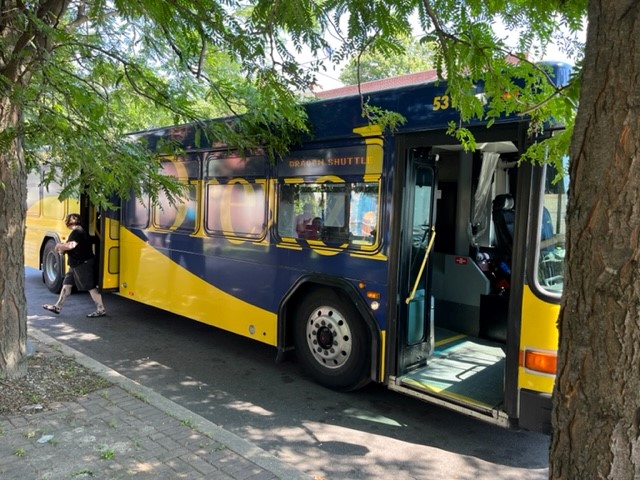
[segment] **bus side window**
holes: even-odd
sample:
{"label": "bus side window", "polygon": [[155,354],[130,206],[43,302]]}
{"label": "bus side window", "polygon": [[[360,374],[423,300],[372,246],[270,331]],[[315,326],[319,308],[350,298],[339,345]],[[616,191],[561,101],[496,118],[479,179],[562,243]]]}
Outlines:
{"label": "bus side window", "polygon": [[154,225],[159,228],[182,231],[186,233],[191,233],[195,231],[197,215],[197,190],[195,184],[190,184],[186,186],[186,192],[180,197],[175,200],[176,204],[172,204],[166,194],[162,193],[159,194],[158,203],[154,209]]}
{"label": "bus side window", "polygon": [[226,183],[211,183],[206,186],[206,222],[205,226],[207,231],[215,234],[258,239],[264,237],[266,226],[266,208],[267,202],[265,185],[266,181],[262,179],[222,180]]}
{"label": "bus side window", "polygon": [[147,228],[149,223],[149,215],[150,211],[149,206],[149,199],[147,198],[143,199],[132,195],[124,204],[123,217],[124,215],[123,222],[125,226],[135,228]]}
{"label": "bus side window", "polygon": [[372,245],[376,243],[377,235],[379,191],[377,184],[356,184],[351,193],[350,204],[350,231],[353,243],[365,245]]}
{"label": "bus side window", "polygon": [[204,227],[209,234],[257,240],[265,237],[269,217],[268,202],[267,159],[259,150],[243,156],[238,151],[211,151],[205,155],[204,177],[205,183],[204,195],[205,221]]}
{"label": "bus side window", "polygon": [[379,182],[345,182],[343,183],[281,183],[278,193],[278,211],[277,228],[279,236],[286,239],[299,238],[311,240],[321,240],[328,244],[348,244],[359,249],[377,244],[379,195]]}
{"label": "bus side window", "polygon": [[42,206],[40,201],[41,199],[41,174],[39,170],[35,172],[29,172],[27,180],[27,215],[36,216],[36,217],[40,216],[40,210]]}

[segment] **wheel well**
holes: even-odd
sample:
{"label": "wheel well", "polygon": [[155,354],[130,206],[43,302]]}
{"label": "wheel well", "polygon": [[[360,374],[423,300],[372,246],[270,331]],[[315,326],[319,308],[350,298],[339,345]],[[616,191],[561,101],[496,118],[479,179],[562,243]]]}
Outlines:
{"label": "wheel well", "polygon": [[295,349],[294,335],[295,321],[295,314],[305,297],[318,288],[329,288],[344,300],[353,304],[363,320],[371,342],[372,361],[371,378],[376,381],[376,372],[379,361],[378,357],[380,341],[380,332],[376,322],[358,293],[352,285],[341,279],[308,277],[300,279],[290,290],[281,303],[278,318],[279,325],[278,332],[278,360],[289,359],[290,355]]}

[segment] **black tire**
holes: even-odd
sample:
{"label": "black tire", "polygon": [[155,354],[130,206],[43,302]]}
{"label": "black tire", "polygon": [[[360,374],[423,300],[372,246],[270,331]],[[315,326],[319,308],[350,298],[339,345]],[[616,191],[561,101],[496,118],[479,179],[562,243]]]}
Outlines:
{"label": "black tire", "polygon": [[304,298],[296,312],[295,327],[295,343],[298,360],[307,374],[320,384],[329,388],[342,391],[351,391],[366,385],[370,380],[369,376],[371,359],[370,340],[363,320],[352,303],[344,300],[333,290],[326,288],[320,288]]}
{"label": "black tire", "polygon": [[48,240],[45,245],[43,252],[42,267],[42,273],[43,281],[50,291],[57,294],[61,291],[64,277],[64,257],[55,251],[55,246],[56,242],[53,240]]}

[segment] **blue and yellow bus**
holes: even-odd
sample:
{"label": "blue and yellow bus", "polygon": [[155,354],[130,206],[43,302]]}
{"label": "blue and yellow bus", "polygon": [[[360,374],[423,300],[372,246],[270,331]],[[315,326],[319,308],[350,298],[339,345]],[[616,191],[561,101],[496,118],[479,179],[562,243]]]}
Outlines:
{"label": "blue and yellow bus", "polygon": [[[272,163],[260,149],[243,154],[204,140],[194,124],[143,131],[132,135],[153,149],[169,140],[180,144],[182,154],[157,156],[165,174],[174,176],[186,187],[183,200],[174,205],[165,197],[153,206],[145,196],[122,200],[119,210],[98,211],[81,201],[83,215],[98,243],[101,289],[271,345],[281,360],[293,352],[307,374],[326,387],[347,392],[376,381],[395,391],[502,425],[540,431],[549,431],[551,393],[555,377],[558,334],[556,325],[563,282],[565,184],[549,181],[557,174],[548,167],[518,161],[530,143],[527,118],[506,116],[488,128],[483,122],[470,123],[478,149],[468,152],[446,132],[450,121],[459,121],[455,110],[450,108],[445,83],[428,83],[368,93],[372,104],[401,113],[408,121],[394,132],[384,132],[362,119],[359,96],[350,96],[313,102],[306,106],[314,136]],[[63,236],[54,225],[36,230],[40,213],[48,208],[43,190],[30,197],[27,237],[27,263],[42,268],[45,282],[54,292],[64,271],[49,245]],[[63,205],[56,214],[59,222],[74,205]],[[566,66],[556,65],[556,79],[567,75]]]}

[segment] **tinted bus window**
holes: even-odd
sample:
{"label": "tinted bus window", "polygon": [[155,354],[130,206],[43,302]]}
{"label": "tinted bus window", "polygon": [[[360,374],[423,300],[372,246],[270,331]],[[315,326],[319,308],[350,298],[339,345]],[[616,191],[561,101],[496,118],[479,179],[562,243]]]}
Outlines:
{"label": "tinted bus window", "polygon": [[266,192],[264,182],[256,181],[251,183],[244,179],[232,179],[228,183],[220,184],[208,184],[206,190],[206,230],[213,233],[257,239],[262,237],[266,230]]}
{"label": "tinted bus window", "polygon": [[259,155],[242,155],[236,152],[219,151],[208,153],[205,158],[205,168],[204,173],[207,184],[205,190],[205,228],[208,232],[216,234],[241,237],[255,240],[265,237],[267,225],[267,197],[266,184],[267,162],[266,157]]}
{"label": "tinted bus window", "polygon": [[226,177],[226,178],[241,177],[265,177],[267,164],[265,157],[260,155],[246,156],[241,155],[235,152],[212,152],[207,154],[205,165],[205,178],[208,179]]}
{"label": "tinted bus window", "polygon": [[125,226],[133,228],[147,228],[149,224],[149,202],[148,198],[143,198],[132,196],[124,202],[123,211],[123,222]]}
{"label": "tinted bus window", "polygon": [[186,232],[190,233],[195,231],[197,226],[196,221],[198,217],[197,208],[197,181],[199,166],[198,159],[188,160],[181,158],[162,160],[162,174],[176,176],[185,187],[185,191],[172,203],[167,195],[161,191],[158,197],[158,203],[154,207],[154,226],[161,229]]}
{"label": "tinted bus window", "polygon": [[197,190],[196,185],[187,185],[185,193],[181,197],[174,200],[176,203],[172,204],[165,193],[159,193],[158,203],[154,208],[154,226],[163,229],[191,232],[196,231],[197,207]]}

